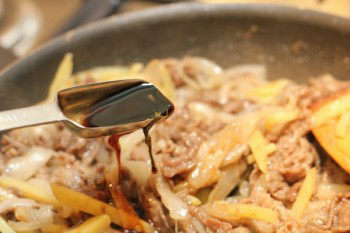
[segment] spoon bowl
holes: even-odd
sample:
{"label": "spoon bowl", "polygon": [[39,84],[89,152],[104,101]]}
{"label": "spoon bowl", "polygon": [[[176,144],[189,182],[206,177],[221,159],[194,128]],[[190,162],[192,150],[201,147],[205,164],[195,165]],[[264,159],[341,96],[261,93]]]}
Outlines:
{"label": "spoon bowl", "polygon": [[174,106],[153,84],[137,79],[112,81],[85,85],[65,89],[58,92],[57,97],[53,103],[0,112],[0,132],[12,129],[55,122],[63,122],[67,128],[79,136],[89,138],[125,133],[144,128],[151,124],[155,118],[165,119],[171,115],[174,110]]}

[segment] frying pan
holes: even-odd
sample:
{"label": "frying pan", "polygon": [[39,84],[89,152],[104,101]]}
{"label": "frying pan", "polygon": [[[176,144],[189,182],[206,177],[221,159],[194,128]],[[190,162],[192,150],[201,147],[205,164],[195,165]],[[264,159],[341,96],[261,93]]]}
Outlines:
{"label": "frying pan", "polygon": [[350,20],[313,11],[272,5],[241,4],[225,5],[206,5],[191,3],[181,3],[121,16],[114,17],[91,24],[65,34],[58,38],[53,40],[23,59],[19,60],[5,69],[0,75],[0,111],[35,104],[46,97],[49,84],[60,61],[66,52],[74,53],[75,72],[97,66],[110,65],[124,65],[136,62],[146,62],[153,58],[180,57],[191,55],[206,57],[213,60],[224,67],[238,64],[253,63],[266,64],[269,77],[278,78],[284,77],[300,81],[304,81],[309,77],[325,73],[330,73],[341,79],[347,79],[350,75]]}

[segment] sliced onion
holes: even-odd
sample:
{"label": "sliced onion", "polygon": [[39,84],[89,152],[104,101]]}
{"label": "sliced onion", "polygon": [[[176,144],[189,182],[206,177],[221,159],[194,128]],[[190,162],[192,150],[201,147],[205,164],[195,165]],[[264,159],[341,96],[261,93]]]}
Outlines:
{"label": "sliced onion", "polygon": [[0,200],[4,200],[17,198],[13,193],[8,190],[4,189],[0,187]]}
{"label": "sliced onion", "polygon": [[82,161],[85,165],[89,165],[95,158],[98,154],[100,150],[101,146],[101,143],[95,140],[94,141],[90,141],[92,142],[86,145],[87,150],[81,155],[82,157]]}
{"label": "sliced onion", "polygon": [[318,190],[316,194],[318,198],[323,199],[330,199],[334,198],[338,195],[343,194],[350,192],[350,185],[343,184],[327,183],[322,183],[318,186]]}
{"label": "sliced onion", "polygon": [[223,170],[223,174],[218,182],[214,188],[211,192],[208,199],[208,202],[213,202],[219,200],[224,200],[229,194],[237,185],[240,181],[240,177],[243,172],[245,171],[246,167],[246,163],[242,162],[237,164],[233,164],[229,166]]}
{"label": "sliced onion", "polygon": [[224,112],[217,111],[217,110],[213,108],[208,105],[201,102],[192,102],[188,104],[188,108],[192,117],[196,120],[198,121],[207,120],[205,121],[211,120],[215,120],[219,119],[221,122],[228,123],[232,122],[236,119],[234,115]]}
{"label": "sliced onion", "polygon": [[176,220],[184,220],[188,218],[189,216],[188,209],[186,204],[183,200],[170,190],[170,188],[161,175],[158,175],[156,181],[156,187],[158,192],[161,197],[162,202],[169,211],[171,217]]}
{"label": "sliced onion", "polygon": [[49,149],[40,147],[32,147],[26,154],[21,156],[10,159],[6,165],[4,170],[4,174],[19,179],[26,180],[36,174],[38,170],[44,166],[50,159],[55,152]]}
{"label": "sliced onion", "polygon": [[184,82],[194,87],[198,86],[202,89],[211,89],[217,87],[220,83],[222,68],[213,62],[206,59],[194,57],[190,57],[192,58],[185,58],[183,61],[184,68],[189,67],[191,67],[191,74],[192,72],[194,77],[184,77]]}
{"label": "sliced onion", "polygon": [[5,200],[0,203],[0,214],[3,213],[5,213],[14,209],[18,207],[37,207],[38,205],[36,202],[30,199],[20,198],[15,198],[17,199]]}
{"label": "sliced onion", "polygon": [[44,145],[48,147],[52,147],[54,143],[55,136],[58,135],[58,129],[56,125],[54,124],[48,124],[46,125],[38,126],[22,128],[23,129],[17,129],[11,132],[11,136],[12,134],[17,140],[29,142],[29,144],[35,145],[39,144],[40,145]]}
{"label": "sliced onion", "polygon": [[233,150],[229,152],[229,153],[225,158],[221,165],[223,167],[228,166],[226,165],[232,164],[238,162],[246,151],[249,150],[248,145],[246,144],[237,144]]}
{"label": "sliced onion", "polygon": [[131,153],[136,146],[137,144],[141,143],[144,139],[144,135],[142,130],[138,130],[134,132],[121,137],[119,141],[120,142],[121,152],[121,158],[126,160],[129,159]]}
{"label": "sliced onion", "polygon": [[39,224],[35,223],[18,222],[10,221],[9,220],[8,225],[11,227],[16,231],[24,232],[37,230],[38,229],[40,228]]}
{"label": "sliced onion", "polygon": [[54,212],[51,206],[43,205],[39,208],[38,213],[38,220],[42,226],[43,225],[44,225],[53,223],[54,213]]}
{"label": "sliced onion", "polygon": [[239,186],[239,194],[244,197],[247,197],[248,196],[250,191],[249,182],[244,180],[244,181],[241,182]]}
{"label": "sliced onion", "polygon": [[222,163],[230,152],[234,150],[238,144],[247,144],[249,138],[251,134],[256,127],[260,119],[249,114],[249,115],[240,116],[232,123],[227,125],[222,129],[214,134],[208,139],[200,144],[200,146],[197,152],[197,164],[196,169],[192,170],[188,178],[189,183],[193,189],[199,189],[206,186],[210,185],[214,182],[216,182],[219,174]]}
{"label": "sliced onion", "polygon": [[198,233],[207,233],[205,228],[202,223],[197,220],[198,219],[193,218],[192,221],[191,221],[194,227]]}
{"label": "sliced onion", "polygon": [[29,207],[20,207],[16,208],[14,212],[15,212],[15,216],[18,221],[23,222],[33,222],[37,223],[35,216],[36,209]]}
{"label": "sliced onion", "polygon": [[107,149],[106,147],[102,146],[100,146],[99,150],[96,156],[96,160],[100,163],[106,164],[110,162],[111,158],[110,160],[110,153]]}
{"label": "sliced onion", "polygon": [[225,71],[225,76],[231,77],[240,77],[244,76],[249,75],[256,77],[258,79],[262,80],[266,80],[267,72],[266,66],[259,64],[241,64],[243,65],[239,65],[231,67],[226,70]]}
{"label": "sliced onion", "polygon": [[122,166],[128,168],[128,169],[136,180],[138,186],[142,186],[146,184],[150,177],[151,173],[151,165],[150,160],[146,161],[139,161],[125,160],[127,161],[123,161]]}

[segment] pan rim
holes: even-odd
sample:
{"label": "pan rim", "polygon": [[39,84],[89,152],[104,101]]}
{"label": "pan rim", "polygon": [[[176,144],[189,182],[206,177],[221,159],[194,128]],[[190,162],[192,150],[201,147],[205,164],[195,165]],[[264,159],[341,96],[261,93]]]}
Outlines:
{"label": "pan rim", "polygon": [[345,34],[350,32],[350,19],[343,17],[319,11],[297,7],[292,7],[279,4],[253,3],[234,3],[214,4],[194,3],[182,2],[180,3],[174,3],[134,12],[127,13],[113,16],[93,22],[69,31],[57,37],[51,39],[39,46],[35,48],[25,56],[17,59],[5,67],[0,72],[0,80],[5,77],[11,76],[11,74],[14,70],[26,65],[31,60],[40,60],[40,57],[52,53],[49,51],[55,51],[63,48],[74,40],[80,40],[89,35],[95,35],[100,34],[113,28],[122,28],[131,25],[137,24],[138,22],[149,23],[155,22],[160,19],[165,20],[169,20],[184,17],[218,16],[221,14],[227,14],[239,16],[252,16],[287,21],[291,21],[319,26],[341,32]]}

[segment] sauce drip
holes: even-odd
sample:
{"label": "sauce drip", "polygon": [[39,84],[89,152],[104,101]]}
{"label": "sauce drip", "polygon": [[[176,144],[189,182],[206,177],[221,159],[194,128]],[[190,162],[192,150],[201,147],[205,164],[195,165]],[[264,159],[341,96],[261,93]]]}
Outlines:
{"label": "sauce drip", "polygon": [[[128,134],[126,133],[122,134],[116,134],[109,136],[108,141],[109,144],[115,151],[118,163],[118,182],[117,180],[118,185],[113,186],[110,182],[108,186],[116,207],[116,208],[125,210],[126,213],[128,213],[125,220],[130,225],[130,229],[137,228],[136,230],[139,232],[144,232],[139,218],[137,214],[133,208],[129,203],[122,190],[120,184],[120,179],[122,178],[121,161],[121,151],[119,139],[124,135]],[[149,131],[156,122],[160,120],[160,118],[155,118],[150,124],[146,126],[143,130],[145,137],[145,143],[147,144],[151,160],[152,168],[152,172],[156,174],[157,170],[154,161],[152,151],[152,147],[151,138],[149,134]]]}
{"label": "sauce drip", "polygon": [[[90,106],[87,106],[88,110],[84,113],[84,117],[80,119],[81,124],[86,127],[110,127],[137,122],[146,122],[143,126],[143,131],[145,138],[145,143],[147,144],[152,166],[152,172],[155,173],[157,172],[152,152],[152,141],[149,132],[153,125],[163,118],[170,116],[174,110],[174,105],[155,87],[151,83],[139,82],[126,87],[100,99]],[[130,224],[130,229],[135,229],[138,231],[143,231],[140,220],[132,206],[130,205],[121,188],[120,181],[122,177],[121,162],[121,150],[119,141],[120,137],[131,132],[116,134],[109,136],[108,141],[109,145],[115,150],[118,164],[118,179],[116,184],[112,184],[111,176],[106,176],[106,183],[117,208],[125,210],[126,216],[125,221]]]}
{"label": "sauce drip", "polygon": [[[151,162],[152,172],[152,173],[156,173],[157,172],[157,168],[156,167],[155,162],[152,151],[152,140],[150,134],[149,136],[149,132],[153,125],[158,122],[161,118],[162,117],[157,117],[152,120],[152,122],[142,129],[145,137],[145,142],[147,145]],[[125,135],[129,133],[124,133],[122,134],[116,134],[109,136],[108,141],[109,145],[114,149],[116,154],[118,164],[118,168],[119,180],[121,177],[121,150],[119,141],[120,137],[124,136]]]}
{"label": "sauce drip", "polygon": [[121,164],[120,151],[121,153],[119,140],[121,136],[122,136],[128,133],[123,133],[125,134],[117,134],[109,136],[108,141],[109,145],[115,150],[118,163],[118,179],[117,184],[113,185],[111,181],[106,179],[107,184],[112,197],[116,208],[124,210],[126,214],[122,216],[124,216],[124,222],[126,222],[128,226],[126,227],[129,229],[135,229],[139,232],[143,232],[143,228],[139,218],[136,212],[133,208],[129,203],[125,195],[124,194],[120,185],[120,180],[122,176]]}
{"label": "sauce drip", "polygon": [[116,154],[118,165],[118,175],[119,173],[118,179],[120,180],[122,174],[121,173],[121,152],[119,140],[121,136],[128,134],[126,133],[122,134],[116,134],[109,136],[108,141],[109,145],[114,149]]}
{"label": "sauce drip", "polygon": [[[107,127],[126,124],[136,122],[140,122],[151,119],[151,122],[146,125],[143,130],[151,161],[152,169],[153,174],[157,171],[152,152],[152,141],[149,132],[153,125],[163,118],[171,115],[174,110],[174,106],[156,87],[149,83],[143,82],[137,82],[139,83],[134,83],[103,98],[88,107],[88,111],[80,121],[86,127]],[[109,137],[109,144],[113,147],[116,152],[117,160],[118,161],[119,177],[121,177],[121,173],[120,169],[121,165],[120,152],[119,138],[127,133],[123,133],[121,134],[116,134]]]}
{"label": "sauce drip", "polygon": [[151,162],[152,172],[152,173],[156,173],[157,171],[156,164],[155,166],[155,161],[153,155],[152,148],[152,144],[151,135],[150,137],[149,132],[153,125],[158,122],[161,118],[162,117],[158,117],[154,118],[150,124],[148,124],[144,129],[143,127],[143,131],[145,138],[145,142],[147,145]]}

